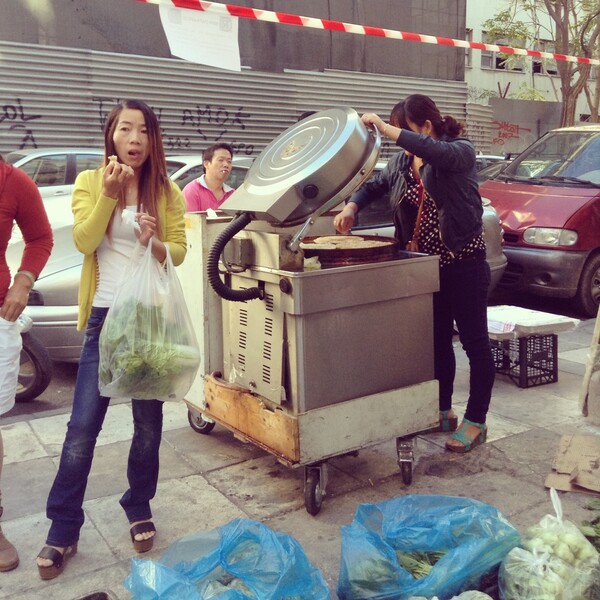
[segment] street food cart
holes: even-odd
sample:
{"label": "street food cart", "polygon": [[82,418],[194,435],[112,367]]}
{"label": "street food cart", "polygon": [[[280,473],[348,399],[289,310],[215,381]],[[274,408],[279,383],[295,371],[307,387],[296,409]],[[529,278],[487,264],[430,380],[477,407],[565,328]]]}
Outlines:
{"label": "street food cart", "polygon": [[267,451],[288,467],[304,467],[306,511],[314,515],[320,510],[327,483],[327,459],[395,438],[403,481],[411,483],[413,462],[412,436],[438,426],[438,386],[433,373],[432,296],[438,289],[438,258],[399,250],[395,240],[353,235],[351,242],[358,240],[358,248],[334,246],[333,210],[369,176],[379,154],[379,138],[368,130],[352,108],[321,111],[285,131],[257,157],[241,187],[222,205],[223,214],[187,213],[188,256],[178,269],[203,356],[199,373],[186,399],[190,424],[199,433],[209,433],[217,422],[232,431],[235,436]]}

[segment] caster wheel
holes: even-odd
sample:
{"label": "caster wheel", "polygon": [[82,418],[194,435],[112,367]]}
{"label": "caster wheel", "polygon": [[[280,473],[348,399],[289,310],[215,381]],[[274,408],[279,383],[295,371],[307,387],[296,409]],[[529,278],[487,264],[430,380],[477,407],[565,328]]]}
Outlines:
{"label": "caster wheel", "polygon": [[215,423],[210,421],[205,420],[199,412],[188,409],[188,421],[190,425],[195,432],[207,435],[214,429]]}
{"label": "caster wheel", "polygon": [[412,462],[402,461],[400,464],[400,468],[402,479],[404,484],[410,485],[412,481]]}
{"label": "caster wheel", "polygon": [[321,491],[320,476],[318,469],[311,469],[307,474],[305,484],[305,488],[304,492],[305,498],[305,506],[308,513],[314,516],[320,512],[322,505],[323,495]]}

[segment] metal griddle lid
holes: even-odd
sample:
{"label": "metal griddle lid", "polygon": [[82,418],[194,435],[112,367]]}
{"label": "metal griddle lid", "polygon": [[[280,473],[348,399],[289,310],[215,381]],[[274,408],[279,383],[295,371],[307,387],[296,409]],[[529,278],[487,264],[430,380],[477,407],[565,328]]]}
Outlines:
{"label": "metal griddle lid", "polygon": [[315,174],[334,158],[355,132],[360,119],[355,110],[349,107],[337,107],[316,113],[295,124],[283,132],[268,145],[253,162],[244,181],[244,188],[251,193],[256,188],[257,195],[267,195],[276,196],[278,191],[283,195],[290,188]]}

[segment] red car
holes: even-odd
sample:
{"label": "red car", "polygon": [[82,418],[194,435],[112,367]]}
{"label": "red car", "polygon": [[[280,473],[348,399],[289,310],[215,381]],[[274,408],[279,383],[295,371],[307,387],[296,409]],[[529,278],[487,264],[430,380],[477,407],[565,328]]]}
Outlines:
{"label": "red car", "polygon": [[600,300],[600,125],[594,125],[563,128],[549,131],[520,154],[498,174],[480,185],[481,195],[489,199],[500,217],[504,233],[504,251],[508,259],[508,264],[498,288],[524,291],[542,296],[572,299],[576,309],[587,317],[596,317]]}

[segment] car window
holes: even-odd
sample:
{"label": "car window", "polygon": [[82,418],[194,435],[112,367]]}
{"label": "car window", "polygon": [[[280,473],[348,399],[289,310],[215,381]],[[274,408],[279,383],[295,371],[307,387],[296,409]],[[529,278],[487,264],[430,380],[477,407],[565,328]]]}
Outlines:
{"label": "car window", "polygon": [[510,161],[505,161],[503,162],[496,162],[487,166],[480,170],[476,173],[478,183],[482,183],[487,180],[496,176],[506,168]]}
{"label": "car window", "polygon": [[243,182],[248,172],[247,168],[237,166],[233,166],[232,170],[226,183],[232,188],[237,189]]}
{"label": "car window", "polygon": [[600,142],[599,134],[592,132],[570,131],[568,132],[550,132],[541,138],[516,158],[503,172],[509,175],[514,175],[519,177],[536,178],[547,176],[568,176],[579,177],[583,174],[600,170],[600,157],[597,146],[595,147],[596,141]]}
{"label": "car window", "polygon": [[103,156],[95,154],[76,154],[76,175],[83,171],[88,170],[94,170],[101,166],[103,162]]}
{"label": "car window", "polygon": [[378,226],[391,225],[393,222],[392,211],[389,198],[389,194],[386,194],[371,202],[360,210],[357,214],[354,222],[353,229],[368,228]]}
{"label": "car window", "polygon": [[67,154],[62,155],[54,155],[50,158],[46,157],[35,158],[23,164],[20,168],[28,174],[38,187],[45,187],[55,185],[63,185],[65,181],[65,176],[67,164]]}
{"label": "car window", "polygon": [[204,172],[203,166],[201,164],[192,167],[183,173],[173,180],[179,187],[182,190],[189,183],[195,179],[201,176]]}
{"label": "car window", "polygon": [[178,161],[170,160],[168,159],[166,160],[167,174],[169,177],[178,170],[185,166],[185,163]]}
{"label": "car window", "polygon": [[[353,230],[364,228],[370,228],[380,226],[388,226],[393,224],[393,219],[389,193],[388,193],[372,201],[361,209],[355,216]],[[379,172],[381,167],[373,170],[373,175]]]}
{"label": "car window", "polygon": [[590,180],[596,182],[600,182],[600,136],[582,141],[581,145],[561,172],[561,175]]}

